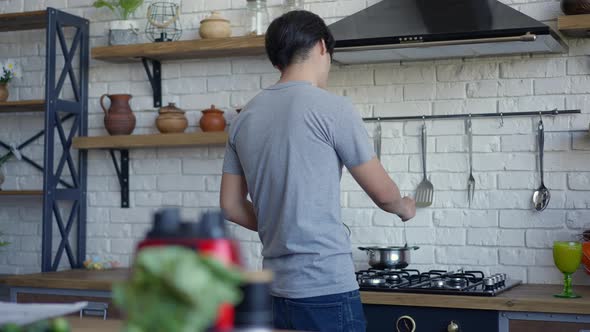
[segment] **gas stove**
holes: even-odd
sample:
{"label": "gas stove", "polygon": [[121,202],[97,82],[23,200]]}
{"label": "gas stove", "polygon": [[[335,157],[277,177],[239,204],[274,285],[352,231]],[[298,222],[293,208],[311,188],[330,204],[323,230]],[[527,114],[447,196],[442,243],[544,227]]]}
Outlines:
{"label": "gas stove", "polygon": [[427,272],[422,272],[413,269],[389,270],[370,269],[356,272],[356,275],[361,291],[392,292],[420,293],[433,294],[480,296],[495,296],[520,284],[521,280],[514,280],[507,278],[507,274],[501,273],[487,276],[481,271],[465,271],[461,270],[455,271],[432,270]]}

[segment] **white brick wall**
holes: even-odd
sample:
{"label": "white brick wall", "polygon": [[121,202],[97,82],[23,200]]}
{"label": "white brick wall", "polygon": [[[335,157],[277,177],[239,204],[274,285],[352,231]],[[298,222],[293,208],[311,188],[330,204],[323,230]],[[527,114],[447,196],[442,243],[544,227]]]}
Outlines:
{"label": "white brick wall", "polygon": [[[569,39],[570,54],[532,56],[526,55],[353,66],[334,68],[330,80],[330,91],[349,97],[364,116],[384,116],[463,113],[534,111],[557,108],[581,108],[584,115],[546,119],[546,184],[552,189],[553,201],[544,213],[530,211],[531,192],[538,184],[535,130],[537,118],[506,118],[502,128],[497,120],[474,120],[474,169],[477,182],[475,200],[469,209],[465,190],[468,166],[464,121],[428,121],[429,175],[437,191],[434,207],[419,211],[415,219],[407,224],[408,242],[422,246],[413,257],[416,268],[480,268],[488,272],[504,272],[528,282],[559,283],[562,277],[552,264],[551,244],[555,239],[571,238],[590,225],[590,138],[584,133],[550,132],[587,129],[590,118],[590,39]],[[182,206],[184,218],[196,219],[199,213],[218,205],[223,147],[201,147],[197,148],[133,150],[131,154],[131,209],[120,209],[119,187],[108,154],[98,151],[89,152],[88,253],[129,264],[135,244],[147,232],[153,211],[162,206]],[[227,111],[229,121],[234,115],[230,107],[245,102],[261,89],[274,83],[279,75],[264,57],[163,62],[164,102],[176,102],[187,111],[191,131],[196,131],[201,110],[213,104]],[[90,135],[105,135],[98,98],[104,93],[133,93],[132,105],[138,119],[137,133],[156,133],[150,88],[141,64],[117,65],[92,60],[90,75]],[[0,252],[0,273],[25,273],[39,270],[41,201],[35,198],[3,199],[0,203],[0,228],[11,245]],[[401,244],[401,223],[393,216],[378,210],[346,172],[342,184],[343,221],[351,227],[353,245]],[[421,179],[419,138],[421,122],[383,123],[383,164],[405,193],[412,193]],[[13,99],[43,98],[44,34],[20,32],[0,34],[0,59],[15,58],[23,65],[24,78],[11,85]],[[92,0],[0,0],[0,12],[13,12],[53,6],[91,19],[92,45],[105,45],[110,15],[106,11],[90,8]],[[183,12],[184,39],[196,38],[199,20],[211,9],[218,9],[233,22],[234,34],[243,34],[244,0],[185,1]],[[0,119],[0,137],[8,142],[21,142],[42,127],[41,115],[3,115]],[[332,22],[376,2],[372,0],[309,0],[307,7]],[[558,0],[501,0],[511,6],[552,25],[559,12]],[[5,168],[8,177],[4,188],[41,188],[40,175],[25,164],[10,161]],[[241,242],[245,264],[253,268],[261,267],[260,246],[257,234],[231,225],[231,234]],[[42,139],[25,150],[38,161],[42,162]],[[366,254],[354,249],[353,255],[358,267],[365,267]],[[575,282],[590,283],[590,278],[578,272]],[[145,5],[136,17],[142,27],[144,23]],[[272,12],[277,13],[280,0],[272,0]],[[370,135],[375,125],[367,124]]]}

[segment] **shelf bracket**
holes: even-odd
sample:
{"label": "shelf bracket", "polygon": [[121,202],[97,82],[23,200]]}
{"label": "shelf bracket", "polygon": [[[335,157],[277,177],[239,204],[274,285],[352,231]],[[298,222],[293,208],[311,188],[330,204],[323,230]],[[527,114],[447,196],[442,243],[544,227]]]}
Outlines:
{"label": "shelf bracket", "polygon": [[162,100],[161,67],[161,62],[158,60],[150,59],[146,58],[142,58],[142,61],[151,86],[153,91],[154,107],[158,108],[162,106]]}
{"label": "shelf bracket", "polygon": [[120,186],[121,194],[121,208],[130,208],[129,197],[129,150],[118,150],[120,154],[119,161],[115,153],[114,149],[109,150],[117,175]]}

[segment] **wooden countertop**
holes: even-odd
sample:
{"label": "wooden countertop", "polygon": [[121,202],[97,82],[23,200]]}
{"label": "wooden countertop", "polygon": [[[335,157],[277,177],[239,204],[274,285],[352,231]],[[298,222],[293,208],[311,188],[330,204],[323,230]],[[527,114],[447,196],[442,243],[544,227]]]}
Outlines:
{"label": "wooden countertop", "polygon": [[[99,318],[95,318],[85,317],[81,319],[73,317],[67,317],[73,332],[116,332],[120,331],[123,324],[121,320],[113,320],[111,319],[103,320]],[[288,331],[280,331],[276,330],[273,332],[290,332]]]}
{"label": "wooden countertop", "polygon": [[[399,305],[426,307],[472,309],[508,311],[543,312],[554,313],[581,314],[590,315],[590,286],[574,286],[574,291],[583,297],[578,299],[560,299],[552,296],[561,291],[562,285],[541,285],[525,284],[494,297],[485,297],[399,293],[367,292],[361,292],[362,301],[366,304]],[[103,271],[76,270],[4,277],[0,278],[0,283],[11,287],[15,287],[109,291],[113,283],[125,280],[129,273],[129,269],[115,269]]]}
{"label": "wooden countertop", "polygon": [[83,290],[110,291],[112,287],[113,283],[124,281],[127,277],[129,273],[129,269],[121,268],[109,270],[71,270],[56,272],[52,272],[24,275],[17,275],[0,278],[0,283],[10,287],[44,288],[47,289],[68,289]]}
{"label": "wooden countertop", "polygon": [[576,314],[583,314],[590,315],[590,286],[574,286],[574,292],[583,297],[576,299],[560,299],[552,296],[561,292],[563,285],[547,285],[525,284],[516,287],[495,297],[484,297],[466,296],[399,293],[367,292],[360,292],[363,304],[375,304],[409,306],[467,309],[475,309],[505,311],[536,312]]}

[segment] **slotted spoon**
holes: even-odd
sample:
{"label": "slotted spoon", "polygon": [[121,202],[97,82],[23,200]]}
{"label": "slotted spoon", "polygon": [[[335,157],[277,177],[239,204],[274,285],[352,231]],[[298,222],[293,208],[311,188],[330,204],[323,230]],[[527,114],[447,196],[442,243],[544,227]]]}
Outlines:
{"label": "slotted spoon", "polygon": [[427,148],[427,139],[426,124],[424,124],[422,128],[422,153],[423,175],[423,180],[419,185],[416,192],[416,207],[430,207],[433,203],[434,195],[434,191],[433,184],[428,180],[427,175],[427,166],[426,162]]}

